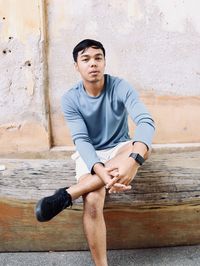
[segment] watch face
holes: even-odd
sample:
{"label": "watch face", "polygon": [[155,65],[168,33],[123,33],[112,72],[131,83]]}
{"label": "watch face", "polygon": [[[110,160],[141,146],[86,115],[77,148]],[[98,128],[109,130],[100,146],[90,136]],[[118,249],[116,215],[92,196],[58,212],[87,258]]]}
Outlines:
{"label": "watch face", "polygon": [[144,162],[141,161],[141,156],[138,154],[137,153],[136,160],[140,165]]}
{"label": "watch face", "polygon": [[132,153],[131,157],[135,159],[137,158],[137,154],[136,153]]}

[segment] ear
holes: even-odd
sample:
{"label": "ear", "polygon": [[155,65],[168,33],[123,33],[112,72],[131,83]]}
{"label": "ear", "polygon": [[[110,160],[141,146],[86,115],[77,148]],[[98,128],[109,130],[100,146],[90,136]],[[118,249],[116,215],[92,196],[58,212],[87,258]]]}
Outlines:
{"label": "ear", "polygon": [[74,66],[77,72],[78,71],[79,73],[79,70],[77,62],[74,62]]}

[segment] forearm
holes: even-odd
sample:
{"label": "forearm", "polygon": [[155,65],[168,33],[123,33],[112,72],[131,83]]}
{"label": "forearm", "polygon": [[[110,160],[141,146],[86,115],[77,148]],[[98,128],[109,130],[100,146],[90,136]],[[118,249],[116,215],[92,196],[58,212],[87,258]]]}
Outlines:
{"label": "forearm", "polygon": [[134,142],[132,146],[132,152],[135,153],[139,153],[145,160],[149,157],[150,151],[151,150],[147,148],[147,145],[142,142],[137,142],[139,141],[135,142]]}
{"label": "forearm", "polygon": [[104,170],[104,165],[98,162],[99,163],[95,163],[93,167],[93,169],[94,173],[98,175],[102,181],[106,184],[106,182],[104,174],[105,170],[104,172],[105,168]]}
{"label": "forearm", "polygon": [[155,129],[152,124],[151,126],[149,123],[140,123],[142,124],[138,124],[135,129],[133,139],[133,143],[137,143],[137,142],[145,144],[148,150],[152,149],[151,148],[152,143],[155,132]]}
{"label": "forearm", "polygon": [[100,162],[100,160],[93,146],[90,142],[86,141],[83,139],[77,139],[75,142],[76,148],[82,158],[86,164],[88,168],[91,173],[93,172],[92,170],[94,165],[99,162]]}

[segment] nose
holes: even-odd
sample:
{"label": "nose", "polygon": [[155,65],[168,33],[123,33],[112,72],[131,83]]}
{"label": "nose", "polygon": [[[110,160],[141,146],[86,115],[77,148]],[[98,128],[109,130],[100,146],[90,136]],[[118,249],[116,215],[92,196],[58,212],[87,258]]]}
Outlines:
{"label": "nose", "polygon": [[96,60],[92,58],[90,61],[90,66],[92,67],[97,66]]}

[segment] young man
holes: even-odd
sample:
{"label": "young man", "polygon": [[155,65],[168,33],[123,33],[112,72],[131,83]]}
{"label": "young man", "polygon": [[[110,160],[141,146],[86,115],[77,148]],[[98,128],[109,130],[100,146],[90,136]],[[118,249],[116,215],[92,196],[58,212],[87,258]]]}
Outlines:
{"label": "young man", "polygon": [[[123,192],[131,188],[131,183],[139,168],[143,163],[147,157],[150,149],[154,132],[154,121],[145,107],[140,101],[136,92],[127,82],[119,78],[104,74],[105,66],[105,50],[103,46],[100,42],[93,40],[87,39],[80,42],[73,50],[73,56],[75,63],[75,67],[82,77],[82,81],[77,84],[65,93],[62,99],[62,108],[74,142],[77,151],[72,157],[76,162],[76,174],[77,184],[68,188],[61,188],[54,195],[41,199],[36,206],[36,215],[38,220],[42,222],[48,221],[68,206],[72,205],[72,201],[78,197],[83,196],[84,207],[83,218],[84,228],[93,259],[96,265],[107,266],[106,245],[106,228],[103,213],[104,201],[107,187],[109,193]],[[133,139],[130,139],[128,131],[128,113],[136,125]]]}

